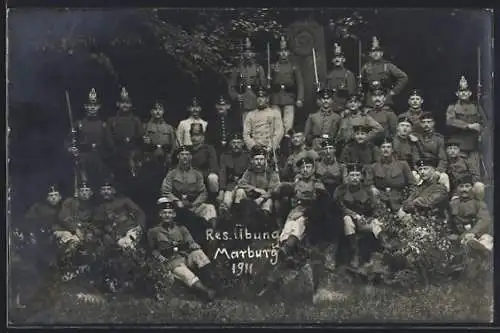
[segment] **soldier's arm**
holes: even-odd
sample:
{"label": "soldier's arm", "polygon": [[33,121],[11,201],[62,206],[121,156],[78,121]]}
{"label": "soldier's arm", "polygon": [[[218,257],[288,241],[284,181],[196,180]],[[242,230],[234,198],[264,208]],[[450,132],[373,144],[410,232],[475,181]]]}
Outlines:
{"label": "soldier's arm", "polygon": [[469,123],[466,122],[462,120],[457,119],[454,105],[450,105],[447,110],[446,113],[446,123],[448,126],[457,128],[462,129],[467,129],[469,124]]}
{"label": "soldier's arm", "polygon": [[220,159],[219,178],[219,185],[221,190],[223,190],[226,188],[227,182],[227,174],[226,169],[225,154],[221,154]]}
{"label": "soldier's arm", "polygon": [[302,74],[299,68],[295,66],[294,65],[294,70],[295,78],[297,89],[297,100],[299,100],[303,101],[304,99],[304,83]]}
{"label": "soldier's arm", "polygon": [[228,92],[230,96],[233,100],[236,100],[238,96],[238,90],[237,92],[238,86],[238,79],[239,73],[238,69],[235,68],[232,72],[229,79],[228,84]]}
{"label": "soldier's arm", "polygon": [[391,110],[392,111],[388,111],[389,130],[391,137],[395,135],[397,131],[398,119],[395,113]]}
{"label": "soldier's arm", "polygon": [[279,174],[277,172],[273,171],[270,172],[272,172],[271,177],[269,183],[268,190],[268,194],[271,194],[273,190],[277,188],[280,184]]}
{"label": "soldier's arm", "polygon": [[375,185],[374,178],[375,180],[374,171],[374,164],[372,164],[364,167],[365,171],[365,184],[371,187],[375,187]]}
{"label": "soldier's arm", "polygon": [[183,239],[183,243],[187,246],[188,249],[192,251],[196,250],[201,249],[201,247],[193,238],[191,234],[188,229],[184,226],[181,226],[181,231]]}
{"label": "soldier's arm", "polygon": [[480,171],[477,167],[477,166],[472,163],[472,164],[466,159],[465,158],[465,162],[467,166],[468,170],[472,177],[473,182],[480,182],[481,180]]}
{"label": "soldier's arm", "polygon": [[162,196],[167,198],[173,201],[179,201],[180,199],[174,195],[172,190],[173,182],[173,170],[172,170],[167,173],[167,174],[163,181],[161,186],[161,190]]}
{"label": "soldier's arm", "polygon": [[365,115],[367,122],[367,123],[371,128],[367,136],[367,140],[372,140],[376,137],[380,135],[384,132],[384,130],[383,126],[372,117],[369,115]]}
{"label": "soldier's arm", "polygon": [[283,121],[280,112],[276,110],[274,110],[274,114],[273,116],[274,120],[273,122],[274,128],[273,130],[274,136],[272,144],[273,144],[273,148],[275,148],[279,147],[279,146],[284,134],[284,130]]}
{"label": "soldier's arm", "polygon": [[444,200],[446,200],[448,196],[448,192],[445,186],[441,184],[437,184],[433,186],[433,190],[431,193],[424,197],[420,196],[419,198],[422,200],[414,201],[413,200],[413,205],[418,207],[427,208],[431,208],[435,207]]}
{"label": "soldier's arm", "polygon": [[248,170],[246,170],[238,181],[238,187],[246,191],[250,191],[256,189],[256,187],[250,184],[250,174]]}
{"label": "soldier's arm", "polygon": [[393,91],[395,95],[399,94],[406,85],[408,81],[408,77],[407,74],[395,65],[391,63],[388,64],[388,69],[390,73],[396,80],[396,81],[392,90]]}
{"label": "soldier's arm", "polygon": [[403,161],[400,161],[402,168],[403,174],[405,178],[407,185],[412,186],[416,186],[416,180],[411,170],[407,161],[401,160]]}
{"label": "soldier's arm", "polygon": [[340,115],[336,114],[334,115],[338,116],[333,120],[332,129],[332,133],[330,134],[332,138],[336,138],[339,131],[339,128],[341,119]]}
{"label": "soldier's arm", "polygon": [[132,214],[136,217],[136,220],[137,224],[143,228],[146,226],[146,217],[144,211],[135,203],[130,199],[128,198],[127,197],[125,202],[127,207]]}
{"label": "soldier's arm", "polygon": [[356,79],[353,73],[354,72],[348,71],[348,73],[346,77],[348,91],[350,95],[351,95],[355,93],[357,88],[357,84]]}
{"label": "soldier's arm", "polygon": [[193,207],[196,207],[204,203],[207,199],[208,195],[207,191],[202,174],[196,171],[197,175],[196,192],[200,193],[199,194],[197,198],[192,202]]}
{"label": "soldier's arm", "polygon": [[254,145],[255,147],[256,142],[255,141],[252,137],[252,123],[251,116],[249,113],[245,119],[243,126],[243,139],[248,150],[251,150]]}
{"label": "soldier's arm", "polygon": [[446,172],[448,163],[445,145],[444,138],[441,137],[438,139],[437,146],[438,163],[437,170],[440,172]]}
{"label": "soldier's arm", "polygon": [[219,174],[219,166],[217,158],[217,155],[214,147],[210,145],[208,149],[209,149],[208,154],[209,152],[209,173]]}
{"label": "soldier's arm", "polygon": [[313,124],[312,123],[312,119],[311,115],[309,115],[306,121],[304,131],[304,135],[306,139],[307,144],[310,145],[312,142],[312,128]]}
{"label": "soldier's arm", "polygon": [[169,125],[168,125],[170,129],[170,139],[171,145],[170,150],[167,155],[168,155],[168,157],[169,161],[173,161],[172,160],[173,155],[176,150],[178,145],[176,132],[173,126]]}
{"label": "soldier's arm", "polygon": [[257,69],[258,67],[257,74],[258,85],[266,86],[269,84],[271,84],[271,82],[267,82],[266,74],[263,67],[260,64],[259,66],[258,64]]}
{"label": "soldier's arm", "polygon": [[479,201],[481,202],[478,202],[478,209],[476,217],[476,224],[467,232],[470,233],[475,234],[488,233],[490,232],[491,222],[492,224],[491,216],[486,205],[483,201]]}
{"label": "soldier's arm", "polygon": [[183,121],[181,121],[178,125],[176,132],[177,142],[179,145],[183,145],[184,143],[184,136],[185,130],[184,132],[185,122]]}
{"label": "soldier's arm", "polygon": [[346,207],[344,201],[343,202],[343,197],[345,193],[343,186],[340,186],[339,188],[338,186],[334,193],[334,200],[342,211],[344,215],[356,215],[358,214],[351,210]]}

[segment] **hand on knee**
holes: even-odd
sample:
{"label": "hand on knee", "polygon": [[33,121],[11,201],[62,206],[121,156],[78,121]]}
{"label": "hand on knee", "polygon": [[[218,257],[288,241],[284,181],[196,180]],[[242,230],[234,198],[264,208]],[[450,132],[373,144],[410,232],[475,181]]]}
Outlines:
{"label": "hand on knee", "polygon": [[355,233],[355,224],[353,220],[350,216],[344,216],[344,229],[345,235],[351,235]]}

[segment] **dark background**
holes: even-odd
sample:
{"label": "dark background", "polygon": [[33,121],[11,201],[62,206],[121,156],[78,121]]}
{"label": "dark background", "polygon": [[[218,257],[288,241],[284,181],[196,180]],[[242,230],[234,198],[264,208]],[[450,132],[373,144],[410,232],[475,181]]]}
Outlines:
{"label": "dark background", "polygon": [[[16,9],[8,13],[8,111],[6,115],[11,131],[8,154],[10,158],[9,179],[13,192],[12,212],[16,215],[24,211],[36,200],[44,196],[49,183],[59,183],[66,195],[71,194],[71,162],[63,148],[63,140],[70,129],[63,91],[69,89],[75,120],[83,116],[82,106],[91,87],[95,87],[102,103],[101,118],[107,118],[116,112],[115,104],[122,84],[129,90],[137,115],[146,121],[154,99],[162,98],[167,106],[166,119],[174,126],[186,116],[186,107],[193,96],[198,95],[204,107],[203,117],[209,121],[213,118],[213,101],[222,92],[228,92],[224,80],[209,74],[199,76],[199,82],[195,83],[155,49],[138,48],[134,51],[102,46],[102,50],[112,59],[117,76],[112,75],[100,66],[77,53],[73,55],[37,52],[32,45],[46,34],[48,22],[55,28],[54,33],[63,35],[74,20],[89,22],[78,27],[86,32],[92,31],[105,39],[113,30],[109,27],[121,20],[125,21],[132,10],[72,10],[63,14],[54,10]],[[482,45],[482,64],[483,104],[490,120],[492,117],[492,90],[491,81],[492,63],[491,47],[492,31],[492,14],[484,10],[418,9],[384,9],[376,12],[372,10],[359,11],[368,22],[366,33],[361,36],[365,44],[375,34],[380,37],[386,56],[409,75],[409,84],[396,100],[396,113],[405,110],[408,93],[414,88],[422,89],[425,109],[433,111],[438,119],[438,130],[444,132],[443,122],[447,105],[454,102],[460,76],[465,75],[475,93],[477,74],[477,46]],[[344,51],[347,55],[347,67],[357,72],[356,46],[345,44]],[[283,13],[282,20],[287,25],[296,19],[316,16],[310,11]],[[333,38],[325,28],[328,59],[330,57]],[[142,28],[130,24],[125,27],[133,33]],[[488,149],[487,160],[491,160],[492,149]],[[318,18],[319,23],[325,24],[324,17]]]}

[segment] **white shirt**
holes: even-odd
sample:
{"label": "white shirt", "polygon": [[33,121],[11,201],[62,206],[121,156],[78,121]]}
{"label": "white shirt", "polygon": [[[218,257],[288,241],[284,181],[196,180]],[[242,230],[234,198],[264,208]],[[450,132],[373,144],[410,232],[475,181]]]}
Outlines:
{"label": "white shirt", "polygon": [[188,118],[181,121],[180,122],[177,129],[177,136],[178,144],[181,145],[192,145],[192,143],[190,133],[191,125],[197,123],[202,125],[204,131],[206,131],[208,122],[200,118],[199,119],[195,119],[191,117]]}

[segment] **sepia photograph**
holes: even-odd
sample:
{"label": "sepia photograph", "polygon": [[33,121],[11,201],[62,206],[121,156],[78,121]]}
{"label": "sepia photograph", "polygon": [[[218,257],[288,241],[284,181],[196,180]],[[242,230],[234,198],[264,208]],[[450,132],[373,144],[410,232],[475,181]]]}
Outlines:
{"label": "sepia photograph", "polygon": [[37,8],[7,8],[6,35],[6,168],[7,318],[9,327],[68,325],[257,325],[428,324],[461,323],[486,325],[493,322],[493,131],[493,9],[469,8]]}

